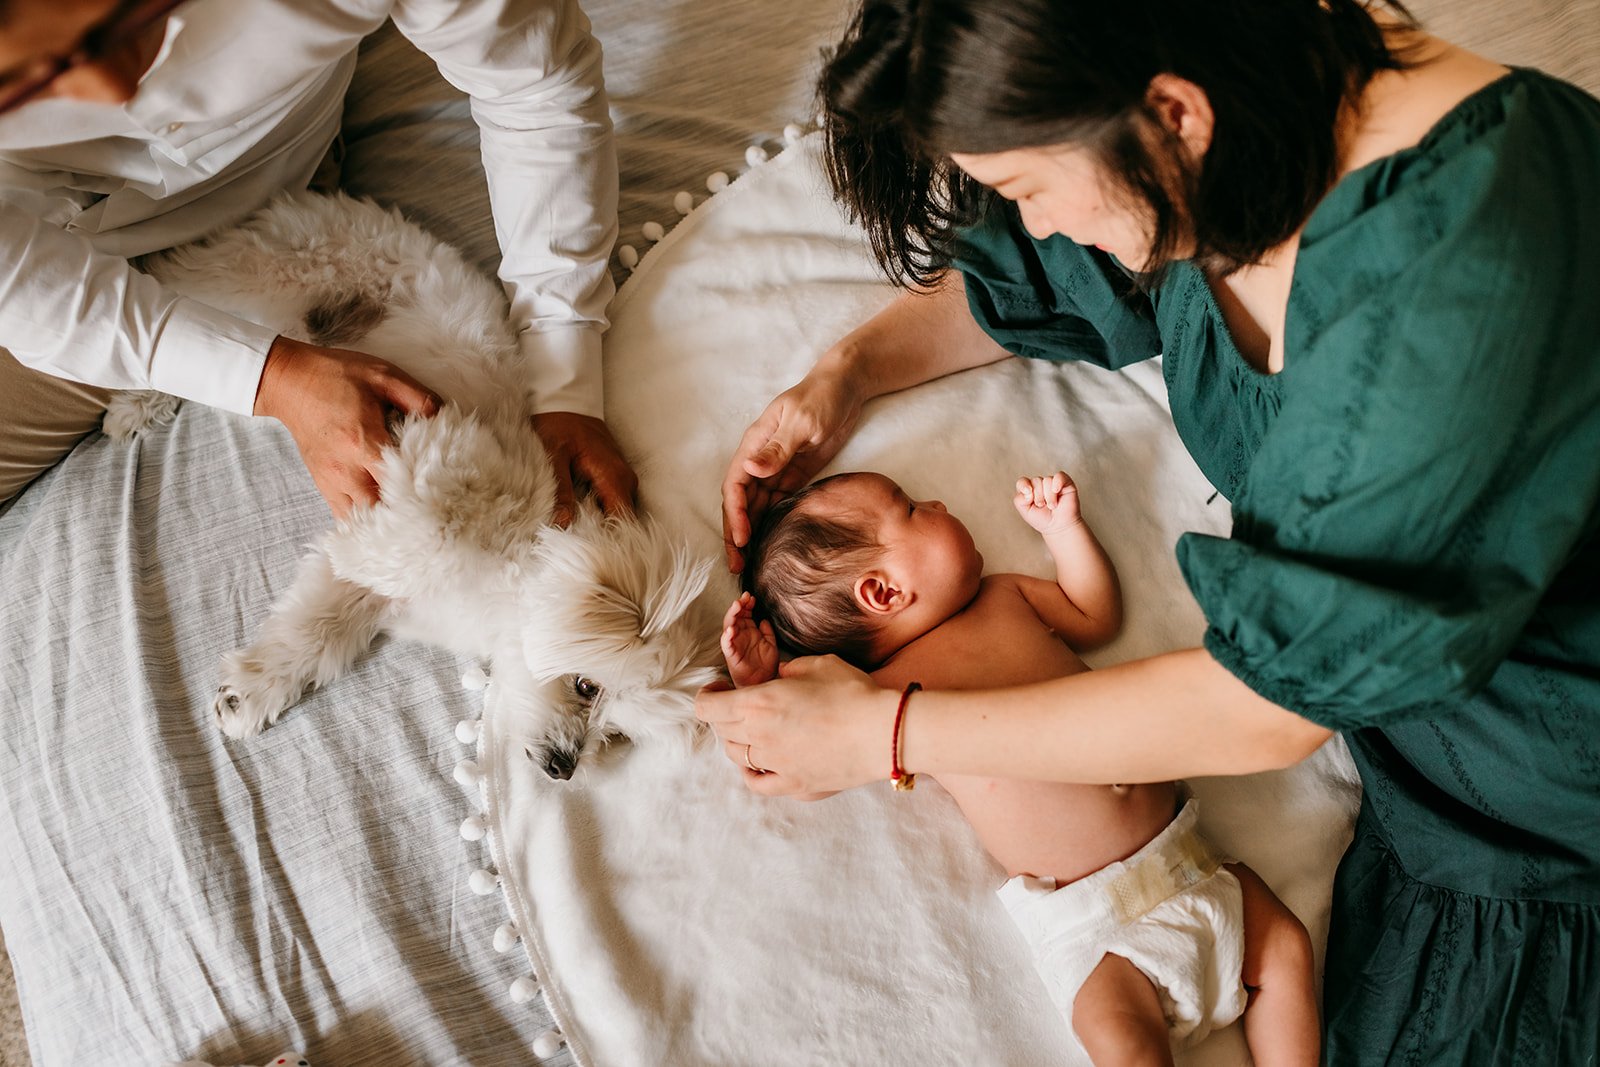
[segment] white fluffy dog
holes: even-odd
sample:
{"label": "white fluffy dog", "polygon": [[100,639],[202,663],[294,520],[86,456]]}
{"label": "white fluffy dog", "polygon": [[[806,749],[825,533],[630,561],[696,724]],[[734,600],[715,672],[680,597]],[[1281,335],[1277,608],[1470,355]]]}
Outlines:
{"label": "white fluffy dog", "polygon": [[[392,212],[348,197],[304,195],[279,200],[240,225],[148,261],[149,272],[174,289],[297,339],[380,354],[438,393],[446,402],[436,417],[398,422],[380,474],[381,503],[355,511],[314,545],[252,645],[225,655],[214,710],[217,725],[232,738],[251,736],[273,722],[307,690],[339,676],[383,630],[490,660],[495,686],[527,722],[528,755],[554,778],[569,778],[583,757],[615,737],[688,739],[694,733],[693,694],[716,677],[715,627],[697,602],[712,567],[648,521],[607,520],[586,504],[568,530],[553,528],[554,474],[529,421],[531,409],[503,295],[496,284],[468,267],[457,253]],[[106,415],[107,432],[120,437],[170,413],[176,402],[150,394],[129,394]]]}

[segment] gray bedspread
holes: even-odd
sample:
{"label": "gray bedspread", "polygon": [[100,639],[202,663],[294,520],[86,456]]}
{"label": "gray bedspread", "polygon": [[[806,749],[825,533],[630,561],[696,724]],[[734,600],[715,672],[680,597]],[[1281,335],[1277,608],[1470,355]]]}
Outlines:
{"label": "gray bedspread", "polygon": [[[95,435],[0,516],[0,925],[14,965],[33,1059],[41,1067],[156,1063],[187,1058],[260,1063],[284,1047],[300,1047],[320,1066],[532,1063],[531,1040],[550,1024],[541,1004],[514,1005],[505,992],[523,957],[491,948],[502,902],[470,892],[466,878],[487,856],[456,833],[469,804],[450,771],[462,753],[452,728],[476,703],[456,680],[467,664],[431,650],[389,643],[256,740],[226,743],[207,721],[217,655],[244,641],[290,576],[296,556],[328,519],[285,435],[278,427],[188,406],[173,424],[125,447]],[[810,113],[809,70],[841,22],[842,0],[598,0],[587,5],[604,45],[621,161],[623,241],[638,244],[641,223],[673,220],[673,192],[703,194],[707,171],[740,169],[746,144]],[[345,186],[401,206],[486,266],[496,259],[467,109],[405,42],[388,32],[367,43],[345,118]],[[1459,39],[1509,61],[1538,64],[1595,88],[1600,84],[1600,0],[1435,0],[1410,5]]]}
{"label": "gray bedspread", "polygon": [[3,645],[0,649],[0,838],[6,858],[0,916],[15,963],[34,1060],[40,1064],[154,1063],[183,1057],[261,1063],[283,1047],[302,1047],[329,1064],[519,1063],[548,1020],[540,1005],[513,1005],[504,993],[518,962],[490,946],[504,906],[467,889],[468,873],[486,861],[455,831],[468,806],[449,773],[461,753],[452,726],[470,707],[457,679],[464,665],[426,649],[386,647],[256,740],[226,743],[207,718],[218,653],[243,641],[290,576],[299,548],[324,522],[323,505],[295,470],[293,445],[278,429],[187,405],[174,423],[129,448],[102,438],[86,443],[0,520]]}

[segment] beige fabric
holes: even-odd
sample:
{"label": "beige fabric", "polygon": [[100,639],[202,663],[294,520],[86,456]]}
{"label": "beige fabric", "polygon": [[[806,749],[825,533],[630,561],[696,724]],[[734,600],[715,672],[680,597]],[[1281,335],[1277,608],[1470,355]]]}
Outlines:
{"label": "beige fabric", "polygon": [[1593,94],[1600,95],[1600,0],[1407,0],[1406,6],[1427,30],[1446,40],[1505,64],[1535,67],[1547,73],[1573,82]]}
{"label": "beige fabric", "polygon": [[58,379],[21,365],[6,349],[0,349],[0,504],[7,500],[68,453],[84,436],[98,428],[112,391]]}

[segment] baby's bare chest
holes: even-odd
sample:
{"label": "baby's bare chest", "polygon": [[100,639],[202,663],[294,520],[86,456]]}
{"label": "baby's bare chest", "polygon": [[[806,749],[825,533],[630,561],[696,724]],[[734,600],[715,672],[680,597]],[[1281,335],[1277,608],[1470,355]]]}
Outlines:
{"label": "baby's bare chest", "polygon": [[881,684],[900,685],[914,679],[929,688],[958,689],[1025,684],[1075,673],[1087,669],[1080,658],[1045,625],[1015,586],[1000,580],[986,580],[972,604],[906,649],[875,675]]}

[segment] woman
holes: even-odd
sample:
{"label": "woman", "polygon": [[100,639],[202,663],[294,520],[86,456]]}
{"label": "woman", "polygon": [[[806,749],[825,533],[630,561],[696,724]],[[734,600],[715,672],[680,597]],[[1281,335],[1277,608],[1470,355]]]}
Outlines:
{"label": "woman", "polygon": [[[865,4],[823,76],[832,178],[890,274],[914,290],[844,339],[748,429],[724,483],[725,532],[732,566],[765,504],[808,480],[839,450],[866,399],[1012,354],[1117,367],[1161,353],[1175,424],[1200,467],[1233,505],[1233,537],[1185,536],[1178,559],[1209,624],[1203,646],[1015,690],[916,694],[898,736],[903,770],[1101,783],[1246,773],[1293,764],[1340,731],[1366,784],[1356,833],[1335,885],[1326,979],[1327,1063],[1586,1063],[1600,1053],[1600,485],[1600,102],[1534,71],[1512,71],[1423,34],[1398,7],[1376,18],[1354,0],[1143,0],[1120,3],[935,1]],[[757,790],[776,795],[841,789],[888,776],[899,696],[830,658],[797,661],[767,686],[701,695],[701,712]]]}

